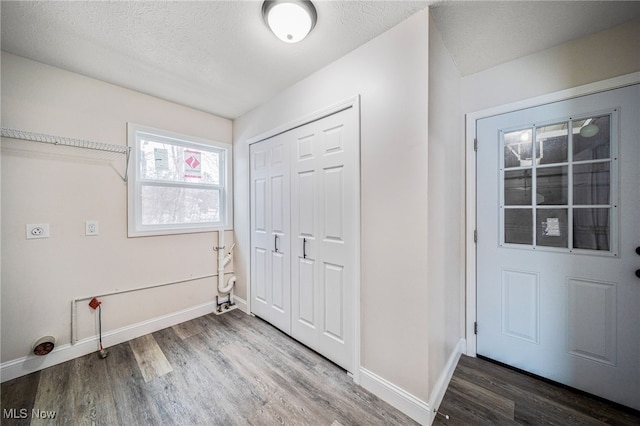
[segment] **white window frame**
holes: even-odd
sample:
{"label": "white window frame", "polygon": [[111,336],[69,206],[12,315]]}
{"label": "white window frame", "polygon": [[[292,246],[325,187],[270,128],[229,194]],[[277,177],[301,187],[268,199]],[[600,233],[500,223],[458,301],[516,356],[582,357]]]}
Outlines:
{"label": "white window frame", "polygon": [[[133,123],[127,123],[128,137],[128,145],[131,149],[127,187],[128,187],[128,237],[135,237],[192,233],[207,232],[232,229],[232,157],[232,145],[225,143],[177,133]],[[142,188],[145,183],[154,182],[153,180],[146,180],[141,177],[140,135],[151,135],[166,142],[180,147],[222,152],[220,184],[214,187],[220,191],[220,221],[216,222],[192,224],[191,223],[171,224],[143,225],[141,215],[141,196]],[[190,188],[197,186],[191,183],[171,182],[171,186]]]}

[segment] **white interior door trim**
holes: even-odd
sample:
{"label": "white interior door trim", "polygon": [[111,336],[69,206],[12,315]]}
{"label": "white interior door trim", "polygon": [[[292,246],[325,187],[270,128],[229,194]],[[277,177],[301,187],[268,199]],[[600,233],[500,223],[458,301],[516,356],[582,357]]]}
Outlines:
{"label": "white interior door trim", "polygon": [[[477,318],[476,309],[476,245],[474,241],[474,232],[477,228],[476,205],[476,168],[474,144],[476,137],[476,122],[481,119],[510,112],[556,102],[640,83],[640,72],[633,73],[564,90],[499,106],[466,114],[466,138],[465,142],[466,162],[466,296],[466,355],[476,357],[477,342],[474,330],[474,324]],[[480,234],[477,238],[484,238]]]}
{"label": "white interior door trim", "polygon": [[355,108],[359,120],[360,115],[360,95],[356,95],[331,105],[292,121],[275,127],[274,128],[256,136],[250,138],[246,141],[247,145],[253,144],[299,127],[350,108]]}
{"label": "white interior door trim", "polygon": [[[360,145],[361,141],[360,118],[360,95],[358,94],[292,121],[277,126],[270,130],[246,140],[247,147],[253,144],[312,122],[353,107],[355,113],[354,116],[357,121],[356,126],[356,138],[357,142],[356,153],[357,160],[355,174],[358,178],[355,186],[358,201],[361,197],[360,180]],[[360,201],[356,206],[355,219],[356,246],[355,261],[357,266],[354,271],[355,276],[353,305],[354,319],[354,346],[353,379],[356,384],[360,384],[360,356],[361,352],[360,313],[361,275],[361,220]],[[244,272],[248,280],[246,284],[247,298],[247,312],[251,312],[251,264],[249,261]],[[247,178],[250,182],[250,168],[248,168]]]}

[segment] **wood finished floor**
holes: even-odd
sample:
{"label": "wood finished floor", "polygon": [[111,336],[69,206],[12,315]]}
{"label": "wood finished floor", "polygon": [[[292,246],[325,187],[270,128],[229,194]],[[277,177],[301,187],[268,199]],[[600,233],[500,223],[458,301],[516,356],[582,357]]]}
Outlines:
{"label": "wood finished floor", "polygon": [[[355,384],[343,370],[260,320],[237,310],[221,316],[209,315],[109,348],[109,357],[101,359],[94,353],[2,384],[0,398],[3,416],[1,425],[55,424],[60,425],[325,425],[336,426],[359,425],[416,425],[412,420]],[[447,420],[438,414],[433,425],[511,425],[515,424],[600,425],[640,425],[640,414],[531,377],[483,360],[462,356],[439,410],[451,417]],[[54,420],[31,419],[32,409],[57,412]],[[21,417],[21,408],[28,415],[25,419],[9,419],[5,411],[14,408],[15,417]]]}
{"label": "wood finished floor", "polygon": [[[267,323],[236,310],[220,316],[210,315],[168,328],[107,349],[110,355],[103,360],[95,353],[1,384],[2,425],[29,424],[92,425],[312,425],[344,426],[351,425],[416,425],[411,419],[355,384],[345,371],[281,333]],[[57,412],[54,421],[32,418],[32,409]],[[15,409],[13,416],[5,414],[11,409]]]}
{"label": "wood finished floor", "polygon": [[481,359],[462,356],[439,408],[439,413],[450,415],[448,420],[441,415],[436,416],[433,425],[617,425],[640,425],[640,413],[567,388],[520,373],[500,365]]}

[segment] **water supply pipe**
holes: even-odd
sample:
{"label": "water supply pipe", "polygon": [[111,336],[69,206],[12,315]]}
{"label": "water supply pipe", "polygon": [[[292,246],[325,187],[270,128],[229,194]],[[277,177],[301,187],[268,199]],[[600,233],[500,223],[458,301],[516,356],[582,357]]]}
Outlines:
{"label": "water supply pipe", "polygon": [[150,285],[134,288],[121,290],[117,290],[100,294],[93,296],[74,298],[71,302],[71,345],[76,344],[78,340],[77,335],[77,304],[78,302],[90,300],[94,298],[104,297],[123,294],[145,290],[153,289],[166,286],[170,286],[189,282],[193,282],[204,279],[216,277],[217,274],[208,274],[202,276],[190,277],[186,279],[179,280]]}
{"label": "water supply pipe", "polygon": [[228,280],[226,286],[224,283],[224,270],[226,266],[230,263],[233,257],[232,252],[236,244],[234,243],[228,253],[225,255],[224,235],[224,231],[220,230],[218,233],[218,289],[219,293],[228,293],[232,291],[236,280],[236,276],[232,275]]}

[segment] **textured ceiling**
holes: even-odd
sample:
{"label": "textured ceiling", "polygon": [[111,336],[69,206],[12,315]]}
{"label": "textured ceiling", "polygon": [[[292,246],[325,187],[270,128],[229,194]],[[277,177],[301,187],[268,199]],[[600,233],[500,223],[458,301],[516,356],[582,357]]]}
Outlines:
{"label": "textured ceiling", "polygon": [[377,36],[426,6],[427,2],[383,1],[314,1],[318,14],[318,24],[304,41],[293,45],[280,42],[264,24],[261,13],[262,1],[220,1],[178,2],[154,1],[8,2],[1,3],[2,35],[2,50],[71,71],[229,118],[234,118],[256,107],[284,89]]}
{"label": "textured ceiling", "polygon": [[446,1],[433,4],[431,9],[436,25],[462,76],[472,74],[502,63],[562,44],[618,25],[640,16],[640,1]]}
{"label": "textured ceiling", "polygon": [[[265,27],[261,14],[262,1],[244,1],[17,1],[1,1],[2,50],[41,62],[228,118],[235,118],[256,107],[281,91],[377,36],[434,1],[314,1],[318,14],[318,23],[306,40],[294,45],[282,43]],[[640,15],[640,2],[542,1],[446,1],[432,4],[435,23],[463,76],[613,26]]]}

